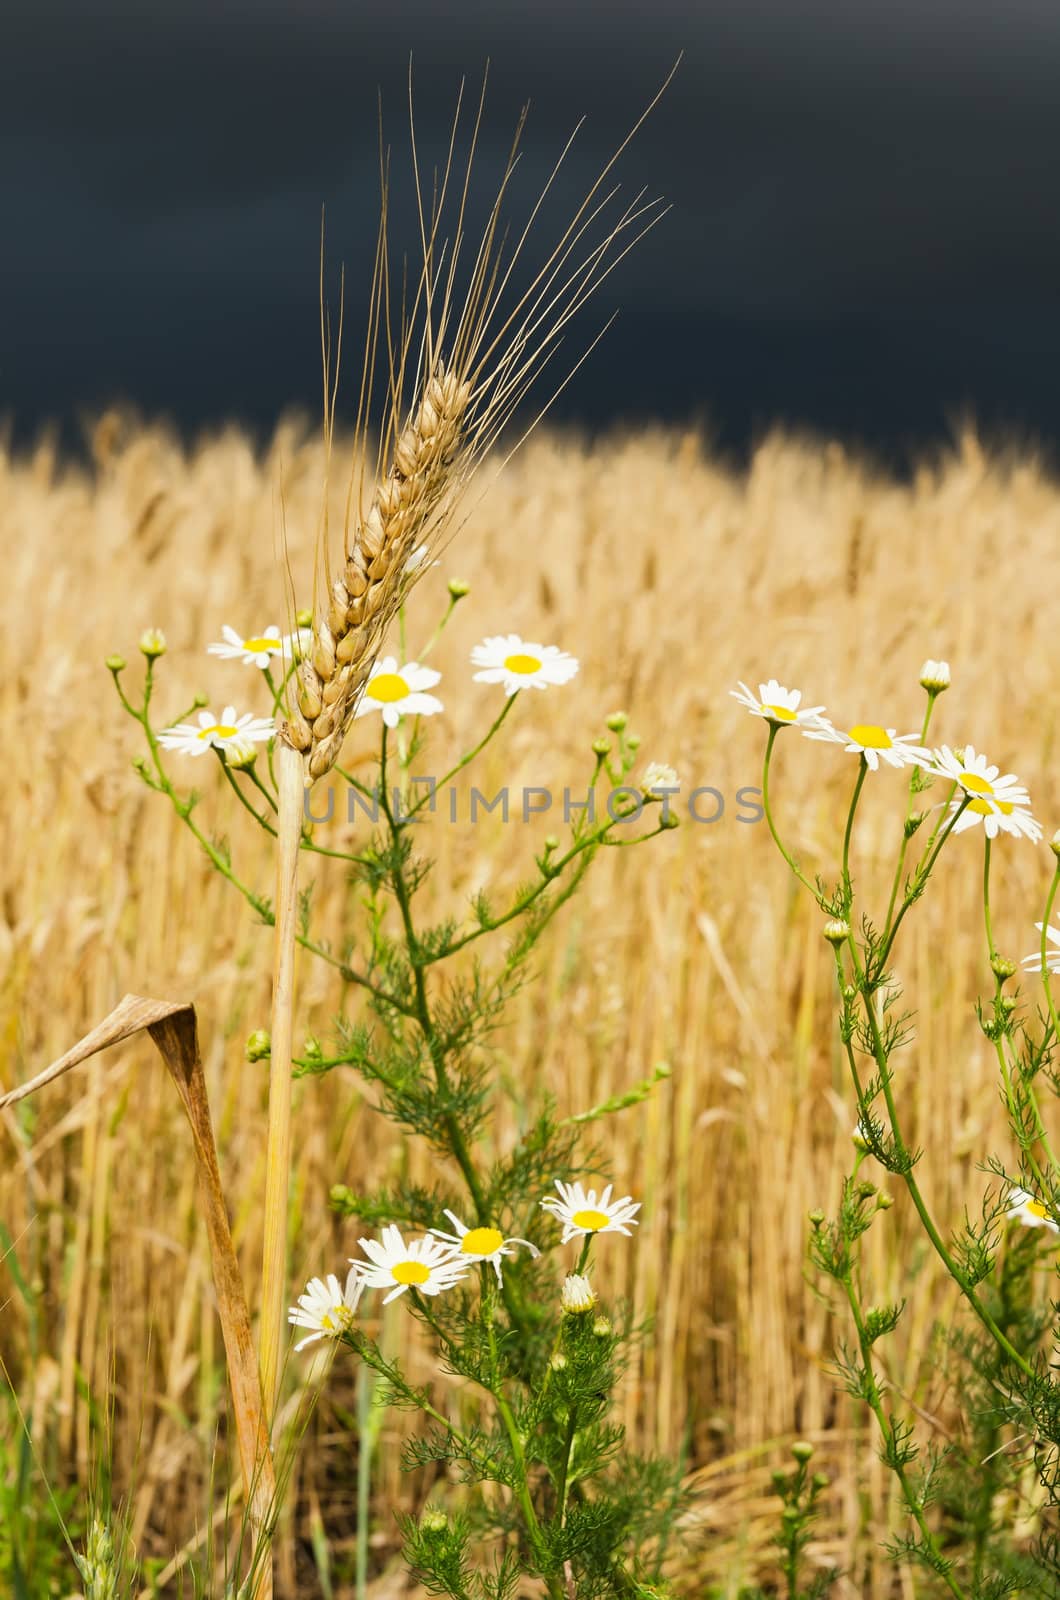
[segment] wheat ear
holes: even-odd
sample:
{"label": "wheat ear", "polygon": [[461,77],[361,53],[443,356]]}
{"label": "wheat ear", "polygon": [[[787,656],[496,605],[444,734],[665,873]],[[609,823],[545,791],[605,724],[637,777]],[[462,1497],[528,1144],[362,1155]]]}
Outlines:
{"label": "wheat ear", "polygon": [[286,738],[305,758],[306,780],[311,783],[326,774],[336,761],[380,641],[408,585],[407,562],[442,507],[453,480],[453,469],[460,451],[462,426],[471,395],[471,386],[439,362],[413,414],[396,440],[389,469],[376,491],[371,507],[350,543],[343,570],[331,583],[326,613],[316,617],[311,655],[298,668],[297,706],[287,723]]}

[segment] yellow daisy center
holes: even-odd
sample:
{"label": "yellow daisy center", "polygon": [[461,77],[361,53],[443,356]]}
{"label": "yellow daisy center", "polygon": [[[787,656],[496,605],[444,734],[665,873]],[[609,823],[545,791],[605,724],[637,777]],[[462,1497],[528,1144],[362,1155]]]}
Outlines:
{"label": "yellow daisy center", "polygon": [[1043,1203],[1035,1200],[1027,1200],[1024,1206],[1025,1210],[1039,1219],[1045,1221],[1048,1217],[1048,1213],[1046,1208]]}
{"label": "yellow daisy center", "polygon": [[892,740],[884,728],[876,725],[862,725],[858,724],[849,729],[849,735],[851,742],[859,744],[862,748],[873,749],[887,749],[892,748]]}
{"label": "yellow daisy center", "polygon": [[503,664],[507,670],[520,675],[530,675],[540,670],[543,662],[538,658],[524,653],[516,653],[505,657]]}
{"label": "yellow daisy center", "polygon": [[784,723],[790,723],[795,721],[798,713],[786,706],[764,703],[762,708],[769,716],[773,720]]}
{"label": "yellow daisy center", "polygon": [[497,1229],[489,1227],[481,1227],[470,1230],[462,1236],[461,1253],[477,1256],[488,1256],[494,1254],[503,1244],[503,1236]]}
{"label": "yellow daisy center", "polygon": [[961,771],[960,782],[967,792],[978,794],[993,795],[993,787],[987,779],[976,773]]}
{"label": "yellow daisy center", "polygon": [[397,702],[405,698],[410,692],[408,685],[401,675],[396,673],[383,673],[375,676],[368,683],[366,692],[369,697],[380,702],[389,703]]}
{"label": "yellow daisy center", "polygon": [[237,736],[238,730],[234,725],[215,724],[200,731],[197,737],[202,741],[207,741],[214,735],[224,738],[231,738]]}
{"label": "yellow daisy center", "polygon": [[395,1265],[391,1270],[393,1279],[400,1284],[415,1286],[422,1285],[430,1279],[430,1269],[424,1264],[418,1261],[409,1260]]}
{"label": "yellow daisy center", "polygon": [[571,1221],[578,1228],[593,1232],[606,1228],[611,1220],[608,1214],[594,1209],[583,1209],[572,1214]]}
{"label": "yellow daisy center", "polygon": [[991,801],[985,798],[977,798],[970,801],[967,809],[979,815],[992,815],[999,811],[1005,815],[1011,815],[1015,806],[1010,802],[1006,802],[996,798]]}
{"label": "yellow daisy center", "polygon": [[249,652],[262,653],[279,648],[279,641],[274,638],[264,637],[243,640],[243,649]]}

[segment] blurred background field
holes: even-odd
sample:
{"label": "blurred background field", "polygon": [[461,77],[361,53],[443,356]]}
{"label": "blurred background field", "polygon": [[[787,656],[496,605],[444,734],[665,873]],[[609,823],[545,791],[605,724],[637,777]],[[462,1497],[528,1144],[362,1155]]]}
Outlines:
{"label": "blurred background field", "polygon": [[[852,1102],[830,1015],[830,961],[816,909],[794,887],[763,826],[737,821],[736,790],[759,783],[764,731],[727,694],[774,674],[839,720],[919,729],[923,658],[948,658],[954,686],[939,704],[938,738],[973,745],[1027,782],[1048,836],[1060,820],[1056,767],[1060,490],[1030,454],[991,458],[970,434],[901,483],[831,445],[768,436],[740,472],[718,464],[696,432],[641,431],[602,437],[539,433],[478,503],[452,551],[416,590],[409,617],[410,656],[444,610],[449,575],[471,584],[435,654],[446,713],[431,724],[428,753],[440,770],[482,733],[500,692],[471,682],[470,646],[485,634],[515,631],[576,653],[583,667],[570,688],[525,697],[477,777],[482,787],[584,787],[606,714],[625,708],[647,759],[673,763],[687,789],[712,786],[726,801],[716,823],[691,821],[644,850],[608,852],[544,941],[538,975],[496,1041],[505,1085],[499,1137],[518,1127],[530,1084],[575,1113],[669,1065],[672,1075],[642,1108],[601,1126],[610,1177],[643,1201],[643,1226],[601,1257],[601,1288],[655,1321],[623,1392],[624,1421],[637,1448],[683,1453],[695,1499],[672,1548],[674,1576],[690,1594],[730,1594],[773,1573],[770,1474],[796,1436],[813,1440],[832,1483],[812,1557],[844,1566],[846,1597],[899,1594],[878,1542],[901,1523],[870,1431],[827,1372],[836,1329],[805,1272],[806,1212],[834,1206],[851,1157]],[[281,529],[295,574],[309,575],[320,510],[322,447],[291,424],[260,454],[236,431],[185,448],[166,433],[106,417],[96,429],[90,466],[66,467],[46,444],[24,456],[0,455],[0,533],[7,569],[0,604],[7,667],[0,688],[7,757],[0,772],[0,1091],[56,1058],[129,991],[196,1002],[237,1246],[251,1280],[260,1254],[266,1072],[243,1058],[246,1035],[267,1023],[271,938],[132,770],[138,732],[119,709],[102,658],[119,650],[138,681],[140,631],[162,626],[170,647],[159,667],[158,717],[176,716],[199,690],[240,710],[269,711],[257,673],[204,654],[224,622],[249,632],[284,618]],[[26,1105],[0,1113],[1,1355],[53,1487],[86,1481],[107,1432],[116,1496],[127,1496],[136,1544],[162,1565],[224,1505],[214,1461],[225,1382],[189,1140],[151,1046],[111,1052]],[[974,836],[954,841],[897,951],[896,970],[917,1013],[917,1037],[901,1054],[897,1086],[936,1216],[956,1227],[988,1185],[977,1164],[1005,1144],[994,1066],[972,1007],[989,988],[979,911],[981,855]],[[328,1212],[329,1185],[380,1179],[406,1156],[347,1074],[297,1086],[291,1289],[344,1261],[359,1231]],[[299,1465],[297,1504],[280,1540],[287,1597],[327,1594],[318,1553],[326,1535],[334,1594],[352,1594],[356,1377],[337,1368]],[[870,1241],[873,1299],[910,1297],[888,1374],[920,1416],[924,1442],[956,1425],[931,1330],[956,1312],[900,1195]],[[558,817],[466,823],[433,822],[431,906],[460,916],[478,888],[514,886]],[[777,817],[803,863],[830,876],[854,764],[842,752],[789,735],[774,770]],[[1045,848],[1004,840],[994,916],[1000,950],[1017,959],[1031,949],[1051,858]],[[240,876],[269,894],[269,854],[210,764],[171,762],[175,777],[204,788],[199,825],[229,839]],[[904,802],[902,777],[885,771],[870,785],[856,870],[884,905]],[[373,1486],[372,1581],[376,1594],[399,1593],[394,1512],[424,1498],[383,1448]],[[300,1030],[328,1037],[340,985],[302,960]],[[339,873],[313,866],[315,916],[336,934],[360,914]],[[20,1455],[14,1407],[1,1403],[5,1492],[41,1481]],[[375,721],[353,730],[347,759],[369,769]],[[309,1369],[292,1362],[292,1391]]]}

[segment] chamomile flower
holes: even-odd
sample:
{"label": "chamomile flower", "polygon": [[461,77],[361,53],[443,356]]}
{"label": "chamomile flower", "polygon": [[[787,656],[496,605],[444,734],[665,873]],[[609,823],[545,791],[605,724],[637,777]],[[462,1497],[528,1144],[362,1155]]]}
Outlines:
{"label": "chamomile flower", "polygon": [[666,799],[668,792],[679,788],[678,775],[673,767],[663,763],[651,762],[646,768],[640,784],[641,793],[648,799]]}
{"label": "chamomile flower", "polygon": [[468,1227],[450,1210],[446,1209],[443,1214],[448,1217],[456,1231],[452,1235],[437,1228],[430,1229],[432,1235],[450,1246],[453,1259],[461,1259],[468,1264],[492,1264],[499,1284],[502,1280],[501,1259],[513,1255],[511,1246],[520,1245],[526,1247],[534,1258],[539,1255],[538,1249],[529,1241],[519,1238],[505,1239],[499,1230],[490,1226]]}
{"label": "chamomile flower", "polygon": [[184,723],[159,731],[158,742],[163,748],[194,756],[201,756],[212,747],[227,751],[234,747],[241,750],[250,742],[268,741],[275,735],[275,726],[271,718],[254,717],[250,712],[237,717],[235,708],[229,704],[218,718],[211,710],[200,710],[197,724]]}
{"label": "chamomile flower", "polygon": [[450,1288],[464,1277],[468,1269],[468,1257],[455,1258],[452,1249],[431,1236],[406,1242],[399,1228],[392,1224],[384,1228],[381,1240],[362,1238],[359,1242],[369,1261],[350,1262],[364,1287],[390,1289],[383,1301],[384,1306],[411,1288],[425,1295],[434,1296]]}
{"label": "chamomile flower", "polygon": [[917,743],[917,734],[897,736],[896,729],[868,724],[855,724],[844,730],[835,727],[825,719],[818,719],[817,725],[804,730],[806,738],[840,744],[847,752],[863,756],[870,770],[877,771],[882,762],[896,769],[911,765],[928,766],[931,760],[931,752]]}
{"label": "chamomile flower", "polygon": [[563,1225],[562,1243],[566,1243],[575,1236],[609,1232],[620,1232],[631,1237],[627,1223],[638,1225],[635,1213],[641,1208],[640,1203],[633,1203],[628,1195],[619,1200],[611,1201],[612,1185],[608,1184],[599,1197],[595,1189],[585,1190],[581,1183],[567,1184],[557,1179],[555,1185],[561,1198],[549,1197],[540,1202],[541,1206],[552,1213]]}
{"label": "chamomile flower", "polygon": [[1060,1228],[1050,1215],[1046,1207],[1029,1192],[1020,1188],[1011,1191],[1007,1200],[1006,1219],[1011,1220],[1018,1220],[1026,1226],[1034,1228],[1043,1227],[1055,1233],[1060,1233]]}
{"label": "chamomile flower", "polygon": [[526,688],[544,689],[569,682],[579,670],[579,660],[555,646],[523,641],[517,634],[489,637],[472,649],[471,660],[473,665],[481,669],[474,674],[474,681],[501,684],[509,697]]}
{"label": "chamomile flower", "polygon": [[[1042,957],[1040,948],[1023,959],[1023,966],[1032,971],[1040,972],[1042,968]],[[1049,973],[1055,974],[1060,972],[1060,949],[1046,952],[1046,967]],[[1045,930],[1046,939],[1054,945],[1060,946],[1060,930],[1050,925]],[[1039,922],[1034,925],[1040,934],[1043,930],[1043,924]]]}
{"label": "chamomile flower", "polygon": [[269,666],[272,656],[283,654],[283,646],[279,626],[272,625],[265,629],[263,634],[244,637],[226,624],[222,628],[223,642],[212,643],[207,647],[208,653],[224,659],[240,659],[244,664],[256,666],[263,670]]}
{"label": "chamomile flower", "polygon": [[[953,833],[960,833],[981,823],[988,838],[993,839],[1001,832],[1038,841],[1042,835],[1042,828],[1030,813],[1028,792],[1013,774],[999,775],[999,768],[969,746],[956,752],[944,745],[934,752],[934,772],[957,783],[970,798],[953,828]],[[959,810],[962,802],[954,800],[950,810]]]}
{"label": "chamomile flower", "polygon": [[407,663],[399,669],[396,657],[388,656],[376,662],[355,714],[359,718],[380,710],[386,727],[396,728],[402,715],[431,715],[443,711],[443,703],[434,696],[424,692],[440,682],[441,674],[415,662]]}
{"label": "chamomile flower", "polygon": [[564,1279],[561,1291],[561,1304],[563,1312],[569,1315],[579,1315],[593,1310],[596,1304],[597,1297],[588,1278],[583,1275],[571,1274]]}
{"label": "chamomile flower", "polygon": [[801,691],[788,689],[780,684],[774,677],[760,685],[757,698],[741,680],[737,689],[729,692],[754,715],[761,717],[779,727],[791,725],[813,725],[824,710],[823,706],[800,708]]}
{"label": "chamomile flower", "polygon": [[305,1291],[288,1313],[288,1323],[312,1330],[293,1347],[298,1351],[317,1340],[338,1338],[351,1326],[363,1288],[356,1270],[352,1266],[343,1289],[335,1274],[329,1274],[325,1280],[314,1278],[310,1280]]}

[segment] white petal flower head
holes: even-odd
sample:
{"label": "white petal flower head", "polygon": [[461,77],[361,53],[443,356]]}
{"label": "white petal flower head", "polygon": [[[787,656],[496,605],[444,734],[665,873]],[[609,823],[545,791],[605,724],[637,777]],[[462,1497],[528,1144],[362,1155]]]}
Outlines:
{"label": "white petal flower head", "polygon": [[896,735],[896,729],[867,724],[854,724],[845,730],[835,727],[823,719],[819,719],[818,725],[804,730],[806,738],[840,744],[846,751],[863,757],[870,770],[878,771],[882,762],[894,769],[912,765],[927,766],[931,763],[931,752],[918,744],[916,734]]}
{"label": "white petal flower head", "polygon": [[859,1120],[854,1127],[851,1137],[856,1150],[863,1154],[871,1152],[871,1143],[861,1120]]}
{"label": "white petal flower head", "polygon": [[564,1279],[561,1292],[561,1303],[563,1312],[570,1315],[583,1314],[594,1309],[597,1298],[588,1278],[583,1275],[571,1274]]}
{"label": "white petal flower head", "polygon": [[[958,751],[944,745],[934,752],[934,772],[957,783],[969,798],[952,831],[958,834],[981,823],[988,838],[995,839],[1000,832],[1037,841],[1042,837],[1042,826],[1032,817],[1028,792],[1013,773],[1000,775],[998,766],[988,763],[985,755],[979,754],[970,746]],[[959,810],[963,802],[954,799],[950,810]]]}
{"label": "white petal flower head", "polygon": [[925,661],[922,667],[919,680],[922,687],[933,695],[937,695],[945,691],[950,686],[951,678],[949,663],[943,660],[938,661],[930,659]]}
{"label": "white petal flower head", "polygon": [[611,1201],[612,1185],[608,1184],[598,1199],[596,1189],[585,1190],[581,1183],[568,1184],[556,1179],[555,1185],[561,1198],[549,1197],[540,1202],[541,1206],[552,1213],[563,1225],[562,1243],[566,1243],[573,1237],[609,1232],[620,1232],[632,1237],[627,1223],[638,1224],[635,1214],[641,1207],[640,1203],[632,1203],[629,1195],[617,1200]]}
{"label": "white petal flower head", "polygon": [[224,659],[237,659],[248,665],[256,666],[262,670],[268,667],[273,656],[282,654],[283,646],[279,626],[271,625],[261,634],[244,637],[226,624],[222,628],[223,642],[212,643],[207,647],[208,653]]}
{"label": "white petal flower head", "polygon": [[471,664],[481,669],[473,674],[474,681],[502,685],[507,697],[527,688],[544,689],[569,682],[579,670],[579,660],[555,646],[523,641],[517,634],[488,637],[471,651]]}
{"label": "white petal flower head", "polygon": [[443,710],[443,702],[425,691],[440,683],[441,674],[414,661],[399,668],[396,657],[387,656],[376,662],[355,714],[357,718],[379,711],[387,727],[396,728],[403,715],[433,715]]}
{"label": "white petal flower head", "polygon": [[351,1267],[344,1289],[335,1274],[329,1274],[326,1280],[315,1278],[310,1280],[305,1291],[288,1313],[288,1320],[291,1324],[311,1330],[294,1347],[297,1352],[319,1339],[332,1339],[340,1337],[352,1324],[363,1289],[358,1273]]}
{"label": "white petal flower head", "polygon": [[1007,1202],[1006,1217],[1010,1220],[1018,1220],[1026,1226],[1034,1228],[1043,1227],[1055,1233],[1060,1233],[1060,1228],[1050,1215],[1046,1207],[1030,1193],[1023,1189],[1017,1188],[1010,1192]]}
{"label": "white petal flower head", "polygon": [[[1059,948],[1046,951],[1046,967],[1048,972],[1052,974],[1060,973],[1060,929],[1050,926],[1044,930],[1048,942]],[[1042,972],[1042,958],[1040,948],[1023,959],[1023,966],[1031,971]],[[1040,934],[1043,930],[1043,923],[1036,923],[1035,926]]]}
{"label": "white petal flower head", "polygon": [[787,689],[774,678],[760,684],[757,698],[741,680],[737,689],[729,692],[752,713],[780,727],[792,725],[806,726],[817,724],[824,706],[800,708],[801,691]]}
{"label": "white petal flower head", "polygon": [[646,798],[665,798],[668,793],[679,789],[678,775],[673,767],[663,763],[651,762],[646,768],[640,785],[641,791]]}
{"label": "white petal flower head", "polygon": [[364,1287],[389,1289],[382,1303],[387,1304],[411,1288],[424,1295],[434,1296],[452,1287],[466,1275],[469,1264],[467,1257],[455,1258],[452,1249],[431,1236],[406,1242],[399,1228],[392,1224],[384,1228],[381,1241],[362,1238],[359,1242],[369,1260],[351,1262]]}
{"label": "white petal flower head", "polygon": [[199,712],[197,724],[182,723],[160,731],[158,741],[163,748],[194,756],[202,756],[212,747],[225,751],[235,748],[240,751],[249,743],[266,741],[274,737],[276,729],[272,719],[255,717],[248,712],[237,718],[235,708],[230,705],[225,707],[219,718],[210,709]]}
{"label": "white petal flower head", "polygon": [[536,1258],[540,1253],[530,1241],[518,1238],[505,1239],[500,1230],[489,1226],[469,1228],[452,1212],[447,1209],[443,1212],[453,1225],[456,1233],[448,1233],[436,1228],[429,1230],[433,1236],[449,1245],[453,1258],[462,1260],[469,1265],[489,1263],[493,1265],[499,1284],[502,1280],[501,1259],[514,1255],[513,1246],[524,1246]]}

